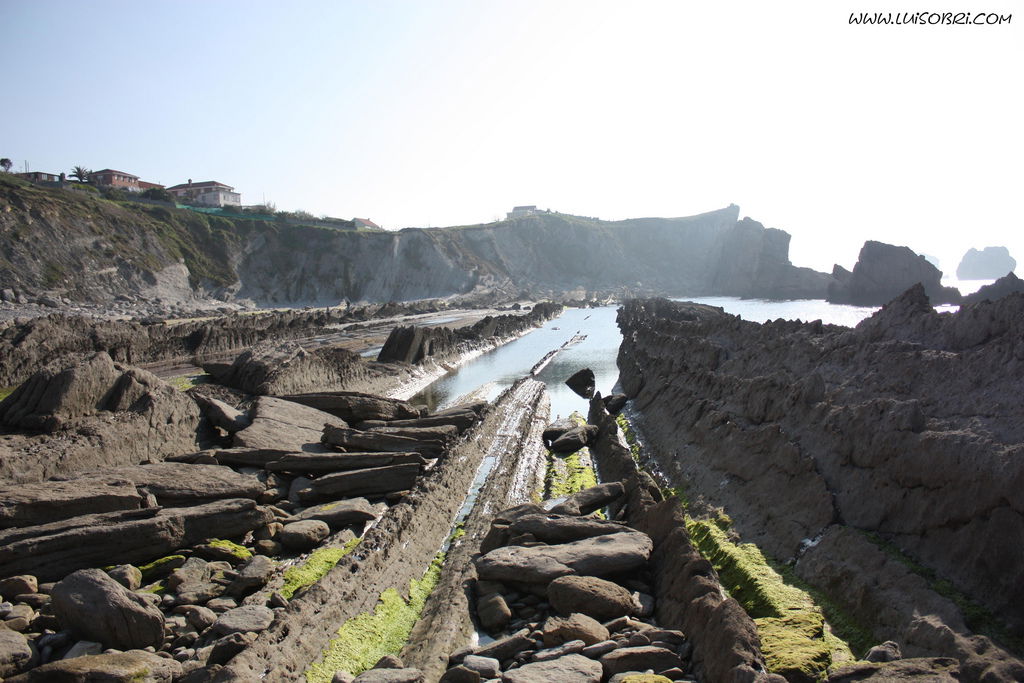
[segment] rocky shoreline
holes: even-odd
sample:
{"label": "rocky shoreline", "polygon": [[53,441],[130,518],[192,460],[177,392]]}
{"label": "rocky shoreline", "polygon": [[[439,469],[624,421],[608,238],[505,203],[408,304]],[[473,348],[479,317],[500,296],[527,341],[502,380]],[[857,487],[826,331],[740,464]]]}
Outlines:
{"label": "rocky shoreline", "polygon": [[[0,678],[11,681],[81,680],[206,682],[303,679],[311,683],[589,681],[593,683],[712,683],[718,681],[1009,681],[1024,676],[1024,665],[1012,652],[1019,625],[1014,534],[1021,408],[1007,398],[1019,390],[1024,299],[1019,294],[939,316],[918,287],[852,330],[811,323],[748,324],[715,308],[660,300],[633,300],[620,310],[622,395],[595,395],[594,373],[582,368],[565,382],[590,402],[589,414],[549,424],[546,387],[527,375],[495,399],[432,412],[394,396],[463,359],[523,334],[561,311],[558,305],[467,318],[460,328],[393,326],[372,363],[316,325],[339,324],[330,311],[288,314],[224,331],[217,355],[179,355],[181,342],[99,334],[30,376],[0,406]],[[211,381],[182,392],[124,360],[146,355],[203,365]],[[33,356],[23,352],[13,368],[26,368]]]}

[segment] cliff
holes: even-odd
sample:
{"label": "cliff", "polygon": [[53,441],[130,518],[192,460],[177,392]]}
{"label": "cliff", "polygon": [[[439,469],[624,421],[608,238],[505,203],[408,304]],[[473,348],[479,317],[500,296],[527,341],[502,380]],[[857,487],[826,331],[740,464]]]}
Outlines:
{"label": "cliff", "polygon": [[252,300],[260,305],[334,305],[341,301],[391,301],[473,294],[502,298],[557,296],[581,291],[605,294],[632,292],[684,295],[724,294],[753,297],[822,298],[831,277],[789,264],[789,235],[747,219],[738,222],[738,206],[684,218],[646,218],[607,222],[548,212],[485,225],[435,229],[406,229],[396,232],[343,230],[262,220],[232,219],[159,206],[105,200],[93,194],[34,186],[0,175],[0,287],[4,300],[25,301],[42,297],[103,304],[119,297],[184,302],[200,297]]}
{"label": "cliff", "polygon": [[1002,626],[989,632],[1010,642],[1024,635],[1024,572],[1019,548],[1024,547],[1024,510],[1018,493],[1024,482],[1024,411],[1018,399],[1024,386],[1024,294],[965,306],[954,315],[938,315],[919,284],[853,329],[820,324],[779,321],[762,325],[743,321],[714,308],[655,299],[629,301],[618,316],[624,339],[618,358],[623,388],[641,414],[644,435],[666,477],[691,500],[725,509],[740,534],[780,562],[795,562],[795,572],[868,625],[877,637],[897,637],[907,652],[971,660],[973,681],[994,664],[974,661],[988,646],[970,632],[996,622]]}

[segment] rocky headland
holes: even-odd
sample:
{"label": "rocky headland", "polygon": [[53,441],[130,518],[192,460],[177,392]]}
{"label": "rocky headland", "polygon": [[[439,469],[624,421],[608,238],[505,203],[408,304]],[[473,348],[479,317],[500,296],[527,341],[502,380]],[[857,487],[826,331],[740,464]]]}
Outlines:
{"label": "rocky headland", "polygon": [[1024,675],[1024,665],[1010,651],[1020,651],[1024,627],[1020,547],[1024,538],[1024,512],[1019,493],[1024,482],[1024,412],[1018,399],[1024,386],[1024,295],[966,305],[956,314],[936,314],[922,286],[916,285],[852,330],[813,322],[749,323],[711,307],[653,299],[628,302],[618,316],[624,339],[619,356],[622,386],[638,412],[654,470],[690,502],[691,509],[724,519],[723,526],[792,571],[878,640],[898,640],[905,655],[955,658],[961,680],[1015,680]]}

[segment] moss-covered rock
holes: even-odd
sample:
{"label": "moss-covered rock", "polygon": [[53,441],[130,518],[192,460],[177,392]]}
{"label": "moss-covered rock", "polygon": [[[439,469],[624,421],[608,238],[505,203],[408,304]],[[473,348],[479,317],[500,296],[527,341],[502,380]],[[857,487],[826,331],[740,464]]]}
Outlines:
{"label": "moss-covered rock", "polygon": [[185,555],[175,555],[165,556],[147,564],[139,565],[138,568],[142,575],[142,580],[143,584],[148,584],[165,578],[171,574],[174,570],[184,565],[186,560]]}
{"label": "moss-covered rock", "polygon": [[854,659],[847,643],[831,633],[820,608],[806,591],[786,583],[784,577],[774,570],[762,552],[754,544],[737,544],[729,540],[721,520],[691,520],[687,522],[691,539],[718,572],[723,586],[746,610],[756,624],[769,671],[783,675],[790,681],[815,681],[824,678],[827,668],[835,661],[849,661]]}
{"label": "moss-covered rock", "polygon": [[289,567],[284,574],[284,585],[281,589],[281,595],[290,600],[296,592],[317,582],[331,570],[341,559],[352,551],[360,541],[356,537],[341,547],[320,548],[313,551],[302,564]]}
{"label": "moss-covered rock", "polygon": [[358,674],[373,667],[380,658],[389,654],[398,654],[404,645],[429,595],[437,584],[444,559],[444,553],[439,553],[432,562],[422,579],[410,581],[408,600],[404,599],[395,588],[389,588],[383,592],[373,613],[363,613],[346,621],[338,631],[338,636],[331,640],[320,661],[313,663],[305,673],[307,683],[330,683],[336,671],[346,671],[352,674]]}

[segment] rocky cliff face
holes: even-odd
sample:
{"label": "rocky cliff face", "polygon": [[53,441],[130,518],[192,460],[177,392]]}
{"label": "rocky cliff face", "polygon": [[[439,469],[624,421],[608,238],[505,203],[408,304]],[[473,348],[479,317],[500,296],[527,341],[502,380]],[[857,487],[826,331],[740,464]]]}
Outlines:
{"label": "rocky cliff face", "polygon": [[[1024,576],[1018,550],[1024,546],[1024,509],[1019,494],[1024,482],[1024,411],[1019,400],[1024,384],[1024,294],[966,306],[953,316],[936,314],[918,285],[854,329],[811,323],[749,323],[711,307],[657,300],[630,301],[619,314],[624,339],[618,359],[623,387],[643,415],[643,430],[670,480],[687,487],[688,497],[725,508],[742,535],[779,560],[795,560],[798,574],[829,591],[880,632],[897,630],[913,652],[956,651],[960,658],[978,647],[953,636],[970,632],[955,604],[931,589],[932,583],[897,562],[885,562],[887,547],[948,582],[1001,617],[1011,633],[1024,634]],[[935,623],[920,620],[921,614],[937,614]]]}
{"label": "rocky cliff face", "polygon": [[827,300],[831,302],[865,306],[876,306],[884,304],[919,282],[934,303],[958,303],[960,299],[959,290],[941,286],[942,273],[924,257],[916,254],[908,248],[872,241],[866,241],[860,252],[852,274],[836,264],[833,271],[834,281],[828,285]]}
{"label": "rocky cliff face", "polygon": [[343,300],[362,301],[409,300],[472,293],[511,298],[524,294],[545,297],[583,290],[613,295],[628,292],[822,298],[830,277],[793,266],[788,261],[789,235],[747,219],[738,222],[738,206],[685,218],[646,218],[610,222],[548,212],[493,224],[455,228],[368,232],[216,217],[167,207],[107,201],[81,192],[37,188],[10,178],[0,178],[0,294],[5,302],[44,297],[85,302],[109,302],[117,297],[184,302],[203,296],[250,299],[261,305],[333,305]]}
{"label": "rocky cliff face", "polygon": [[966,252],[957,269],[957,278],[965,280],[999,278],[1013,272],[1017,264],[1006,247],[996,246],[986,247],[980,251],[972,248]]}

